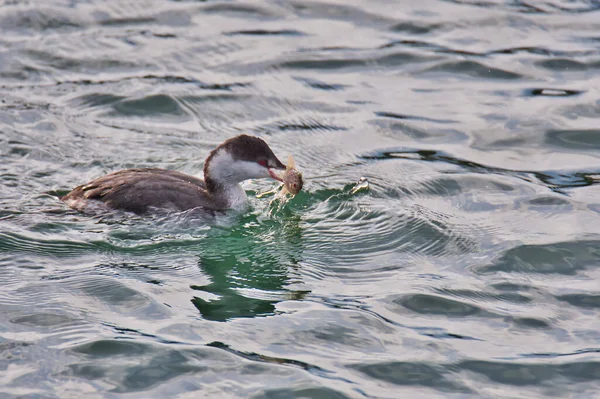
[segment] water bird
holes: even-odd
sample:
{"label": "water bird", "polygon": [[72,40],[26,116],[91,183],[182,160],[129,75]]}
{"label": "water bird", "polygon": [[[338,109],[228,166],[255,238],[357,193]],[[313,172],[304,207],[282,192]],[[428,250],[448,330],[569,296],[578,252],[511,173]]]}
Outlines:
{"label": "water bird", "polygon": [[138,168],[122,170],[105,175],[75,188],[60,199],[72,208],[80,211],[121,210],[141,214],[150,213],[154,211],[184,211],[198,208],[207,211],[220,211],[230,209],[243,209],[247,201],[246,193],[239,183],[249,179],[269,178],[284,181],[275,171],[287,168],[275,155],[265,141],[257,137],[242,134],[227,140],[213,150],[206,159],[203,170],[204,179],[171,170],[155,168]]}

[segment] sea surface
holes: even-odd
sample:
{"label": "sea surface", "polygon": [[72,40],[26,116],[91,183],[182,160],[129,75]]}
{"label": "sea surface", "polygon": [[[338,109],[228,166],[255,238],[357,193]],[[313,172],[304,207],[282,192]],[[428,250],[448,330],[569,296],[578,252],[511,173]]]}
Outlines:
{"label": "sea surface", "polygon": [[[72,0],[0,1],[0,397],[30,399],[73,398],[598,398],[600,389],[600,0],[272,0],[260,1]],[[209,220],[182,213],[141,218],[130,214],[86,215],[67,208],[57,197],[100,175],[128,167],[161,167],[201,176],[205,156],[219,143],[242,132],[264,138],[284,163],[292,153],[305,179],[304,191],[285,202],[263,193],[278,187],[272,180],[247,181],[250,209]]]}

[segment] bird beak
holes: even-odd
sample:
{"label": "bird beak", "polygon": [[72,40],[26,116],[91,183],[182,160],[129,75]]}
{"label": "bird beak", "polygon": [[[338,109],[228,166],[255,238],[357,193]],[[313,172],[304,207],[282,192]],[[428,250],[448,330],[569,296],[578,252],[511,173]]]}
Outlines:
{"label": "bird beak", "polygon": [[276,174],[276,172],[272,169],[284,170],[286,169],[286,165],[285,165],[277,158],[275,157],[269,161],[269,166],[268,170],[271,177],[276,180],[283,182],[283,178]]}
{"label": "bird beak", "polygon": [[286,169],[286,165],[281,162],[278,158],[274,157],[274,159],[271,159],[269,163],[271,168],[284,170]]}
{"label": "bird beak", "polygon": [[276,180],[283,182],[283,178],[276,174],[274,170],[269,168],[268,170],[271,177]]}

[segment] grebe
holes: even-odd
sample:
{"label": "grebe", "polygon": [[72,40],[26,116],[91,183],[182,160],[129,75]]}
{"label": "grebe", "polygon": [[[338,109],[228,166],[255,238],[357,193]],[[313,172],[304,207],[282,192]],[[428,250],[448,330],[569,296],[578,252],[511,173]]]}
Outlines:
{"label": "grebe", "polygon": [[285,170],[286,167],[275,155],[263,139],[246,135],[240,135],[227,140],[212,151],[206,159],[203,170],[204,179],[199,178],[171,170],[152,168],[121,170],[98,178],[86,184],[77,187],[60,199],[72,208],[81,211],[100,209],[112,209],[144,214],[155,210],[182,211],[198,208],[212,210],[242,209],[246,203],[246,193],[239,184],[247,179],[269,178],[282,181],[281,177],[276,174],[274,170]]}

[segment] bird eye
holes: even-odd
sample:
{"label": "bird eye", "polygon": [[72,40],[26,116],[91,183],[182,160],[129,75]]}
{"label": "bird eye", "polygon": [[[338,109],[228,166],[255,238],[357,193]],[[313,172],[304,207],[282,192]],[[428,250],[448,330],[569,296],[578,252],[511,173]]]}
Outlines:
{"label": "bird eye", "polygon": [[256,162],[260,165],[264,167],[267,167],[267,161],[265,160],[259,160],[261,161]]}

